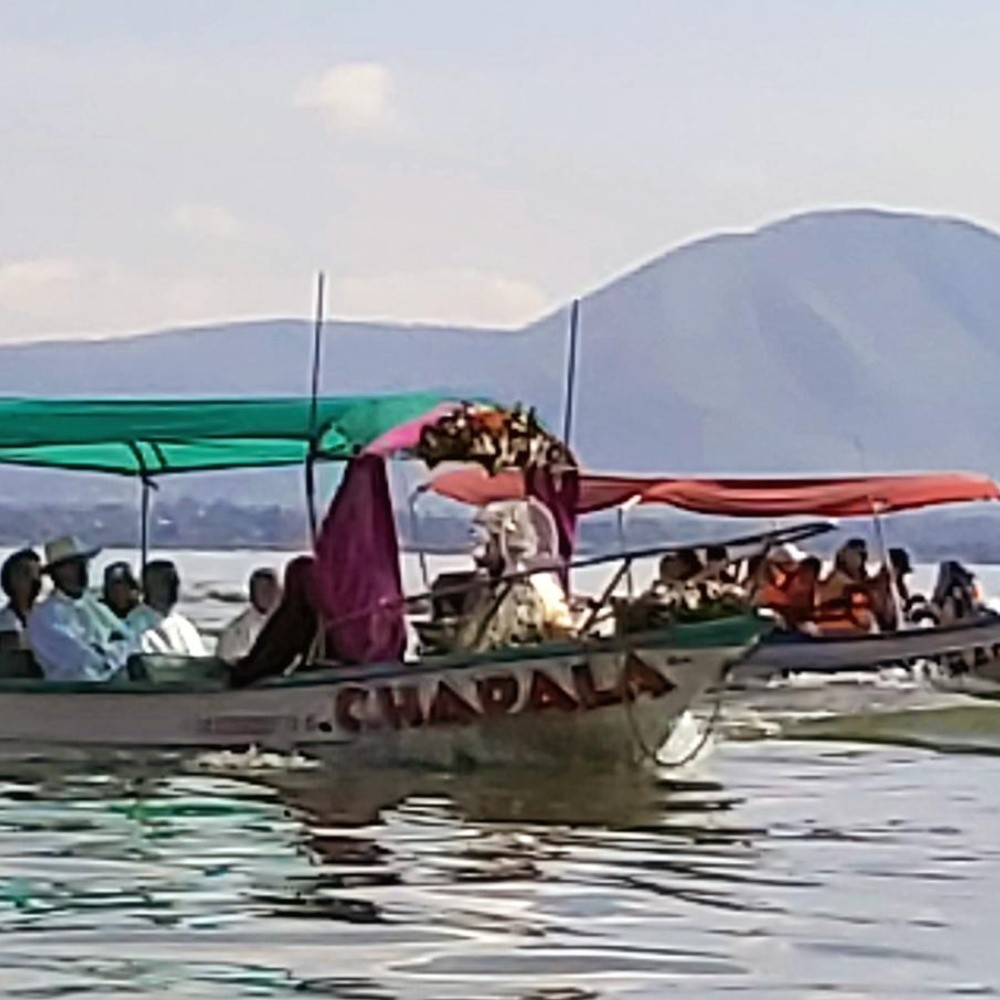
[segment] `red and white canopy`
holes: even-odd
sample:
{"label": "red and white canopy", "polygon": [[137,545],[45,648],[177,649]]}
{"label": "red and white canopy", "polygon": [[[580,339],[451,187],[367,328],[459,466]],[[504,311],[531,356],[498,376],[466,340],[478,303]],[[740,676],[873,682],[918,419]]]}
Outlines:
{"label": "red and white canopy", "polygon": [[[743,517],[775,517],[796,516],[847,517],[901,511],[958,502],[1000,500],[1000,487],[987,476],[964,473],[928,473],[815,477],[807,478],[754,478],[644,477],[581,473],[578,513],[594,512],[631,502],[668,504],[680,509],[704,514]],[[524,478],[518,470],[491,477],[479,466],[462,467],[436,475],[426,489],[454,500],[480,506],[492,501],[521,498],[525,495]]]}

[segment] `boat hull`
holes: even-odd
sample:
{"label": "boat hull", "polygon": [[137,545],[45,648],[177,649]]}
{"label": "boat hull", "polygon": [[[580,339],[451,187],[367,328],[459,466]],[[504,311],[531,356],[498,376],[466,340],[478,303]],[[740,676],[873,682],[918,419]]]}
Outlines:
{"label": "boat hull", "polygon": [[109,686],[8,682],[0,688],[0,740],[22,743],[125,748],[228,748],[252,746],[283,751],[299,749],[369,762],[453,767],[468,763],[513,763],[602,759],[631,762],[663,744],[675,719],[704,691],[719,682],[728,666],[744,652],[761,627],[752,619],[737,618],[719,623],[683,627],[623,640],[535,647],[457,660],[308,671],[247,689],[196,689],[158,684]]}
{"label": "boat hull", "polygon": [[733,678],[735,682],[800,673],[823,674],[850,673],[867,670],[877,670],[887,666],[914,666],[933,660],[958,672],[987,669],[989,664],[1000,664],[1000,616],[991,615],[968,623],[942,628],[917,629],[903,632],[868,635],[829,637],[790,636],[773,633],[756,646],[734,672]]}

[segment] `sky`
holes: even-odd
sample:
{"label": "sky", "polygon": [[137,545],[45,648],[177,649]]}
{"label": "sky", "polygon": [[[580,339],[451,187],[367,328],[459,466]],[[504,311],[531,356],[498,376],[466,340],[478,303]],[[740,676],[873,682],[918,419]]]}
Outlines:
{"label": "sky", "polygon": [[956,215],[1000,230],[999,4],[992,0],[462,0],[169,0],[0,0],[0,342],[131,333],[228,318],[310,315],[316,271],[328,273],[330,316],[517,327],[671,248],[716,231],[746,230],[805,209],[865,205]]}

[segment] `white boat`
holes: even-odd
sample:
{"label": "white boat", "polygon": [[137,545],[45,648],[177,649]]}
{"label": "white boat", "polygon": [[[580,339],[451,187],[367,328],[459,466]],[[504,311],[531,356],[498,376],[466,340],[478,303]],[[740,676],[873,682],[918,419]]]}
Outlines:
{"label": "white boat", "polygon": [[[119,748],[259,748],[348,754],[351,761],[452,767],[470,763],[568,763],[574,760],[634,765],[661,747],[675,719],[722,677],[759,634],[763,623],[748,616],[678,627],[642,636],[507,649],[500,653],[442,657],[409,664],[315,667],[248,688],[232,689],[225,683],[223,666],[216,661],[147,656],[138,664],[147,677],[108,684],[55,684],[30,676],[0,678],[0,742]],[[31,664],[24,660],[21,674],[31,674]]]}
{"label": "white boat", "polygon": [[[146,657],[131,663],[130,676],[107,683],[56,683],[42,679],[29,654],[0,654],[0,742],[86,748],[261,748],[329,752],[364,762],[453,766],[464,763],[593,760],[630,764],[655,755],[677,718],[747,650],[766,625],[752,616],[738,614],[710,623],[673,626],[646,634],[510,647],[487,653],[434,656],[411,663],[380,663],[352,666],[309,663],[291,674],[234,690],[223,663],[209,659]],[[380,445],[442,407],[439,398],[416,394],[368,398],[201,400],[0,400],[0,463],[129,474],[143,482],[143,555],[145,559],[149,489],[155,477],[177,473],[303,463],[310,485],[316,460],[345,460],[376,442]]]}

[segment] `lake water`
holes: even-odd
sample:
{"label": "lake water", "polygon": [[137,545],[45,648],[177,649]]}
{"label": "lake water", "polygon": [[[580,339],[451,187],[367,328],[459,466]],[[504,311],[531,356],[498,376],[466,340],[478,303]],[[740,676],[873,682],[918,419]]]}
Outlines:
{"label": "lake water", "polygon": [[[9,751],[0,762],[0,996],[27,1000],[66,998],[456,998],[572,1000],[595,997],[975,997],[1000,995],[1000,953],[993,952],[1000,914],[1000,754],[961,749],[1000,750],[1000,708],[931,693],[903,679],[885,676],[877,684],[770,690],[729,697],[713,752],[684,772],[641,773],[632,777],[477,770],[457,775],[321,768],[304,759],[223,754],[95,761],[30,759]],[[250,568],[275,556],[187,553],[177,556],[191,597],[185,607],[209,628],[222,623]]]}

